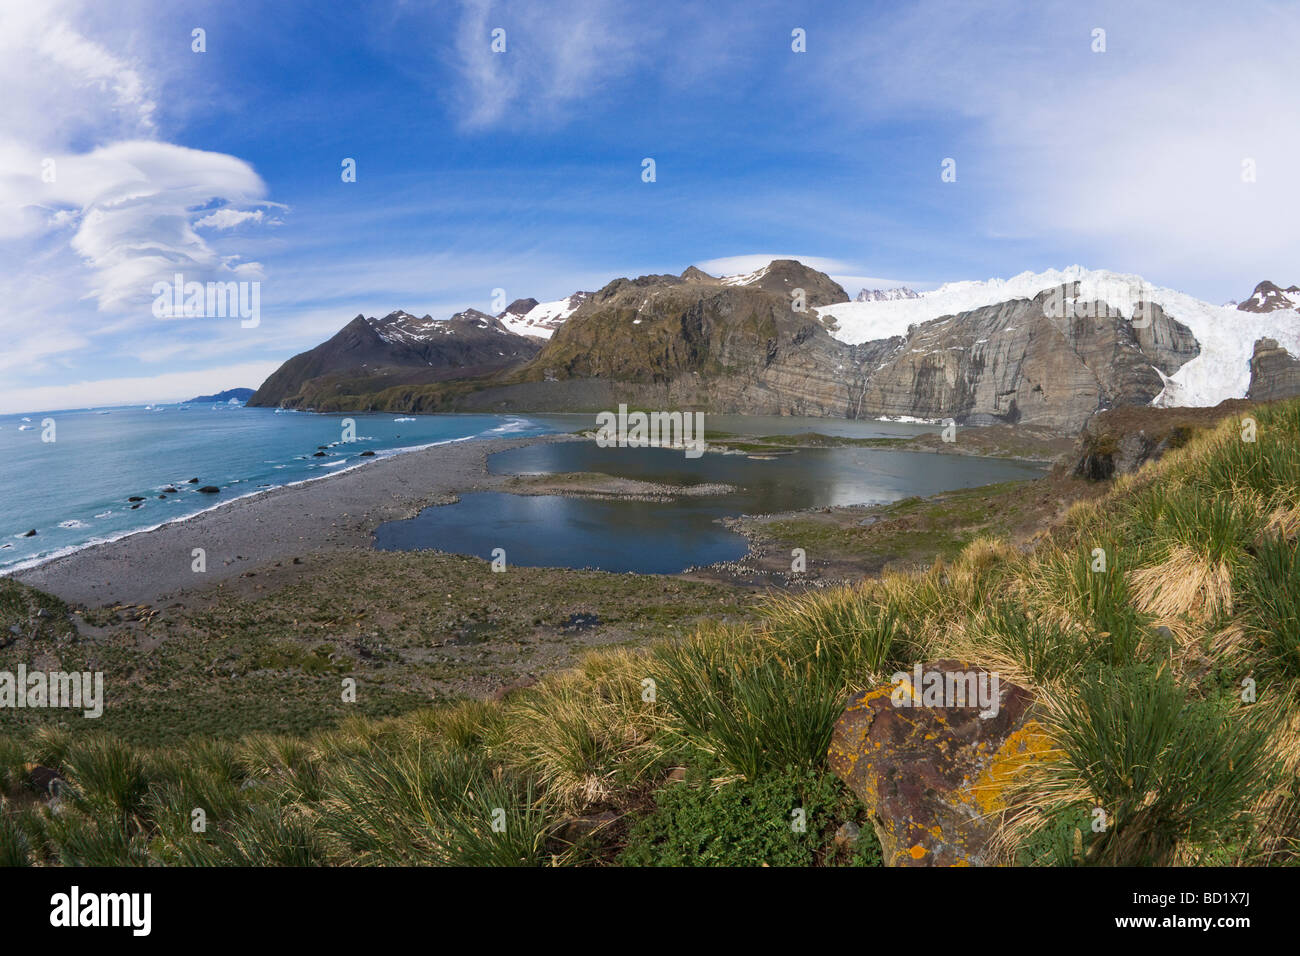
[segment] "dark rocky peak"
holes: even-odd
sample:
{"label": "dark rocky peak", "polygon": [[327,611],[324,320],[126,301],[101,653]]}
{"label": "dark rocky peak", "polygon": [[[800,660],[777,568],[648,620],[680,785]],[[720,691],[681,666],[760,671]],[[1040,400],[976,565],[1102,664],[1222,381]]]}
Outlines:
{"label": "dark rocky peak", "polygon": [[1253,313],[1266,313],[1282,309],[1300,309],[1300,286],[1292,285],[1285,289],[1266,279],[1258,284],[1249,298],[1237,305],[1238,310]]}
{"label": "dark rocky peak", "polygon": [[504,334],[511,334],[498,318],[473,308],[469,308],[452,316],[444,323],[451,331],[474,330],[492,331]]}
{"label": "dark rocky peak", "polygon": [[679,276],[669,275],[644,275],[633,279],[622,277],[611,281],[595,293],[590,298],[600,303],[606,301],[629,289],[648,288],[658,286],[672,286],[684,284],[684,280]]}
{"label": "dark rocky peak", "polygon": [[496,318],[503,318],[508,315],[518,317],[524,316],[539,304],[538,300],[534,298],[521,298],[514,301],[501,313]]}
{"label": "dark rocky peak", "polygon": [[806,306],[815,307],[850,301],[847,293],[827,275],[792,259],[778,259],[771,262],[766,266],[749,274],[725,277],[721,281],[723,285],[752,287],[789,296],[796,288],[804,290]]}

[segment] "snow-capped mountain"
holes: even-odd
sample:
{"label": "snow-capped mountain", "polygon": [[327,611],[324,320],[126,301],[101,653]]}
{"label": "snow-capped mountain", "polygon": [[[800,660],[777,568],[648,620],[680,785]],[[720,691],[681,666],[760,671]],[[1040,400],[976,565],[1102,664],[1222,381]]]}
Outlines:
{"label": "snow-capped mountain", "polygon": [[521,365],[535,356],[543,344],[536,339],[511,333],[499,319],[471,308],[444,320],[415,316],[399,309],[380,318],[358,315],[327,341],[284,362],[249,399],[248,405],[278,405],[292,407],[318,407],[324,399],[338,400],[341,396],[369,394],[398,385],[413,385],[486,376]]}
{"label": "snow-capped mountain", "polygon": [[1143,301],[1153,302],[1192,332],[1201,352],[1165,380],[1165,387],[1152,404],[1175,406],[1210,406],[1229,398],[1246,397],[1250,382],[1250,361],[1256,339],[1269,337],[1293,355],[1300,355],[1300,313],[1288,307],[1257,315],[1237,308],[1212,305],[1175,290],[1151,285],[1139,276],[1077,266],[1038,273],[1025,272],[1009,279],[951,282],[911,299],[840,303],[816,309],[836,339],[852,345],[907,334],[909,326],[1020,298],[1031,299],[1042,291],[1077,282],[1080,301],[1102,301],[1122,317],[1132,319],[1134,305]]}
{"label": "snow-capped mountain", "polygon": [[382,340],[391,345],[418,347],[446,336],[454,335],[468,327],[477,328],[504,335],[508,331],[490,316],[473,309],[469,309],[453,316],[448,320],[435,320],[429,315],[419,318],[400,309],[382,318],[367,318],[366,320]]}
{"label": "snow-capped mountain", "polygon": [[875,289],[869,290],[864,288],[859,291],[854,301],[859,302],[893,301],[907,299],[914,299],[919,297],[918,293],[904,286],[885,289]]}
{"label": "snow-capped mountain", "polygon": [[497,317],[506,329],[516,334],[548,339],[593,293],[580,291],[563,299],[539,304],[535,298],[517,300]]}
{"label": "snow-capped mountain", "polygon": [[1272,282],[1265,280],[1258,284],[1252,294],[1246,301],[1236,304],[1236,308],[1242,311],[1256,313],[1266,313],[1284,309],[1295,310],[1300,308],[1300,286],[1293,285],[1284,290]]}
{"label": "snow-capped mountain", "polygon": [[1076,266],[1002,279],[954,282],[920,294],[902,289],[877,290],[854,302],[831,277],[793,260],[776,260],[749,274],[716,278],[692,266],[680,274],[616,278],[599,290],[545,303],[521,298],[496,317],[471,309],[443,321],[397,311],[378,319],[358,316],[329,341],[287,361],[249,402],[297,407],[445,410],[563,410],[627,396],[650,402],[667,386],[679,402],[729,413],[954,419],[962,423],[1023,422],[1073,433],[1100,409],[1123,405],[1213,406],[1228,398],[1276,398],[1300,391],[1300,316],[1288,291],[1262,283],[1248,307],[1216,306],[1131,275]]}

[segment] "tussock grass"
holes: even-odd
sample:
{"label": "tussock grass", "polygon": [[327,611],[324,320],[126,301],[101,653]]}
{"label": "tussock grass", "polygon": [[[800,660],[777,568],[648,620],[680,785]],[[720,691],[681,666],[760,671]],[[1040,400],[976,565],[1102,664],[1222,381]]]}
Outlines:
{"label": "tussock grass", "polygon": [[361,758],[350,758],[332,772],[330,797],[322,804],[319,825],[337,840],[343,861],[359,864],[426,865],[539,865],[550,818],[531,781],[490,766],[481,758],[455,751],[439,751],[422,747],[372,751]]}
{"label": "tussock grass", "polygon": [[547,680],[540,690],[526,692],[508,705],[504,734],[495,749],[515,768],[534,777],[553,796],[572,809],[608,800],[620,786],[640,780],[662,755],[654,742],[666,723],[666,712],[657,703],[650,681],[651,665],[646,655],[615,650],[588,657],[585,667]]}
{"label": "tussock grass", "polygon": [[[663,852],[680,862],[824,861],[836,856],[827,846],[790,842],[784,821],[750,840],[755,800],[789,802],[791,792],[827,810],[814,839],[828,840],[839,820],[862,814],[826,769],[826,746],[848,696],[918,662],[949,656],[998,671],[1035,694],[1035,717],[1054,741],[1051,758],[1030,765],[1000,822],[998,840],[1007,860],[1056,864],[1295,863],[1300,850],[1300,575],[1300,400],[1256,408],[1204,431],[1154,465],[1116,481],[1107,496],[1075,506],[1026,553],[997,538],[977,539],[948,561],[852,586],[770,598],[757,614],[637,650],[603,650],[500,701],[465,701],[382,719],[351,719],[310,736],[259,734],[228,744],[206,740],[159,750],[138,750],[102,737],[46,728],[0,746],[0,864],[372,865],[529,865],[615,861],[622,846],[595,857],[564,835],[574,816],[613,811],[600,828],[627,842],[629,862],[652,862]],[[70,783],[55,806],[26,783],[31,763],[56,768]],[[666,784],[670,769],[685,767],[690,783]],[[1090,822],[1097,807],[1106,813],[1106,828],[1094,834]],[[1255,419],[1255,442],[1242,440],[1244,416]],[[205,811],[206,830],[192,828],[195,808]]]}
{"label": "tussock grass", "polygon": [[1243,574],[1243,588],[1248,606],[1246,617],[1249,626],[1258,636],[1270,658],[1269,663],[1289,677],[1300,677],[1300,560],[1297,543],[1280,536],[1265,538],[1255,551],[1253,560]]}
{"label": "tussock grass", "polygon": [[1166,559],[1157,564],[1135,570],[1131,576],[1134,600],[1138,609],[1154,617],[1157,624],[1176,627],[1180,618],[1191,618],[1203,621],[1212,621],[1231,614],[1233,609],[1232,568],[1224,562],[1212,562],[1186,546],[1180,544],[1172,550]]}
{"label": "tussock grass", "polygon": [[1249,829],[1249,810],[1269,790],[1277,757],[1272,738],[1278,712],[1259,706],[1252,708],[1196,697],[1175,683],[1168,668],[1143,666],[1091,676],[1080,683],[1075,693],[1043,698],[1062,758],[1033,767],[1024,811],[1011,827],[1037,826],[1071,809],[1104,811],[1105,829],[1091,842],[1085,861],[1108,865],[1172,864],[1176,851],[1230,839]]}

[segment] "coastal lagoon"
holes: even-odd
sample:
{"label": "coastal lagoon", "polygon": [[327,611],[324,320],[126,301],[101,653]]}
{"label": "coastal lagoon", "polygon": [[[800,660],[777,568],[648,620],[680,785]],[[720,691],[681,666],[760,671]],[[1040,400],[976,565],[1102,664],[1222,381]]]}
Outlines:
{"label": "coastal lagoon", "polygon": [[[564,422],[513,415],[310,414],[228,405],[177,404],[90,409],[0,416],[0,571],[12,570],[93,544],[187,517],[236,498],[287,484],[321,478],[404,450],[466,439],[538,435],[564,430]],[[354,419],[356,442],[343,442],[343,420]],[[48,420],[53,422],[53,441],[45,441]],[[220,488],[218,494],[199,493],[206,485]]]}
{"label": "coastal lagoon", "polygon": [[[228,405],[181,404],[106,408],[0,416],[0,572],[14,571],[91,545],[187,518],[241,497],[335,474],[410,450],[472,439],[523,438],[594,428],[593,414],[312,414]],[[764,461],[711,453],[693,460],[666,449],[601,449],[591,441],[524,446],[490,457],[494,475],[594,472],[664,484],[726,483],[736,487],[733,493],[660,502],[515,495],[492,492],[466,493],[457,505],[428,510],[411,522],[391,522],[377,530],[377,545],[389,549],[430,548],[489,557],[493,548],[504,547],[512,564],[667,572],[741,556],[746,543],[715,520],[724,516],[850,503],[873,503],[1039,474],[1037,467],[1016,462],[851,447],[806,449]],[[755,436],[814,432],[853,438],[904,438],[937,428],[914,423],[709,415],[705,433]],[[356,442],[343,441],[345,419],[354,421]],[[54,441],[43,441],[52,418]],[[198,491],[208,485],[221,489],[213,495]]]}
{"label": "coastal lagoon", "polygon": [[[427,508],[414,518],[384,523],[375,532],[376,547],[388,550],[436,549],[490,559],[495,548],[504,549],[507,564],[598,569],[615,572],[676,573],[691,567],[738,559],[747,552],[747,539],[727,529],[718,519],[745,514],[764,514],[840,505],[871,505],[993,483],[1040,477],[1044,467],[1019,461],[859,447],[806,448],[770,458],[711,453],[689,460],[681,451],[653,448],[601,448],[591,441],[524,446],[490,456],[488,469],[494,474],[542,475],[591,472],[666,485],[727,484],[735,490],[723,494],[680,497],[666,502],[484,492],[463,494],[458,503]],[[759,422],[749,434],[774,434]]]}

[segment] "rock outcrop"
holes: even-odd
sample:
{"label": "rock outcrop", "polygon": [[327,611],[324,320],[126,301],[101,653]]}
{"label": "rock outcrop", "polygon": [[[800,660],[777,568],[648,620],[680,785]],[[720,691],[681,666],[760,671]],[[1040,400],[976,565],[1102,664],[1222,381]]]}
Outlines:
{"label": "rock outcrop", "polygon": [[584,303],[513,383],[458,397],[456,407],[467,409],[587,409],[618,399],[663,407],[697,406],[716,413],[953,419],[962,424],[1023,423],[1074,433],[1098,410],[1126,403],[1148,404],[1163,388],[1162,374],[1171,374],[1200,350],[1189,331],[1153,304],[1146,325],[1105,314],[1105,309],[1077,305],[1069,316],[1055,316],[1049,292],[915,325],[906,334],[850,346],[831,336],[818,316],[794,312],[788,288],[825,289],[811,269],[797,274],[784,267],[743,277],[743,282],[660,276],[615,280]]}
{"label": "rock outcrop", "polygon": [[848,296],[844,289],[826,275],[795,260],[781,259],[774,260],[762,269],[746,275],[724,277],[716,281],[725,286],[738,286],[758,289],[779,294],[791,300],[796,290],[802,290],[806,307],[813,308],[848,301]]}
{"label": "rock outcrop", "polygon": [[1255,342],[1250,365],[1251,376],[1248,398],[1263,401],[1300,396],[1300,361],[1271,338],[1261,338]]}
{"label": "rock outcrop", "polygon": [[1095,415],[1081,431],[1072,454],[1063,459],[1076,477],[1103,480],[1134,472],[1146,464],[1160,459],[1164,454],[1185,444],[1200,431],[1214,427],[1226,417],[1242,414],[1254,404],[1248,399],[1231,399],[1212,407],[1179,407],[1163,408],[1128,406],[1106,410]]}
{"label": "rock outcrop", "polygon": [[1249,298],[1237,305],[1237,310],[1255,313],[1265,313],[1283,309],[1293,309],[1300,308],[1300,286],[1292,285],[1284,290],[1271,281],[1265,280],[1258,284]]}
{"label": "rock outcrop", "polygon": [[1026,423],[1075,432],[1097,411],[1117,404],[1147,404],[1164,388],[1161,373],[1169,375],[1200,351],[1190,331],[1152,304],[1147,327],[1135,327],[1131,321],[1105,314],[1105,309],[1080,307],[1065,316],[1057,315],[1051,292],[1044,292],[1032,299],[1018,299],[917,325],[884,363],[869,373],[859,407],[862,415],[949,418],[965,424]]}
{"label": "rock outcrop", "polygon": [[[925,706],[908,684],[901,692],[893,684],[854,695],[835,727],[829,754],[830,767],[867,806],[882,847],[886,866],[988,865],[995,862],[990,844],[999,813],[1006,808],[1009,789],[1026,766],[1050,752],[1050,740],[1030,714],[1031,698],[1027,690],[1000,680],[996,715],[981,716],[980,706]],[[988,675],[959,661],[941,660],[924,666],[925,673]],[[898,696],[914,706],[896,706]]]}
{"label": "rock outcrop", "polygon": [[[849,415],[849,394],[844,385],[863,365],[856,355],[872,351],[836,342],[821,325],[810,308],[827,297],[844,294],[827,277],[801,266],[798,270],[779,260],[766,273],[732,284],[700,277],[652,276],[616,280],[593,295],[555,334],[521,377],[526,382],[557,383],[586,380],[622,383],[651,394],[659,390],[679,404],[706,406],[710,411],[786,415]],[[803,288],[809,310],[794,312],[791,291]]]}

